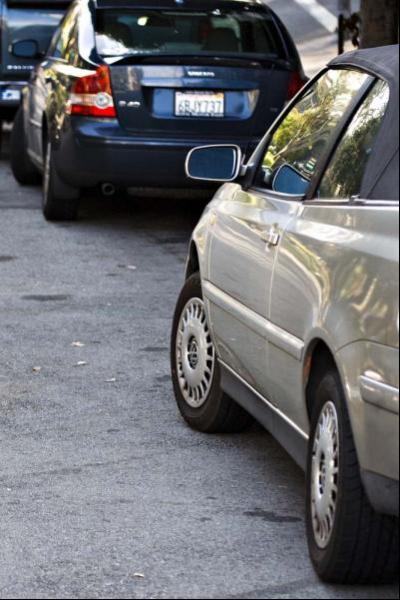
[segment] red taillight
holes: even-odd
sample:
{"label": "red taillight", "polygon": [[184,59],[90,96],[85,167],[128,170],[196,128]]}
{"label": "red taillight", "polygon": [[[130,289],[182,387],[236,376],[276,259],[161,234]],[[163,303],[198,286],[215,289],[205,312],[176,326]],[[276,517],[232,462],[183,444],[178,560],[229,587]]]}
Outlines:
{"label": "red taillight", "polygon": [[299,72],[293,72],[291,75],[289,83],[287,100],[289,101],[293,99],[296,94],[302,89],[306,82],[306,81]]}
{"label": "red taillight", "polygon": [[86,116],[115,118],[117,117],[113,99],[111,81],[109,67],[105,65],[99,67],[93,74],[87,75],[76,80],[72,88],[70,96],[70,111],[72,115],[82,115]]}

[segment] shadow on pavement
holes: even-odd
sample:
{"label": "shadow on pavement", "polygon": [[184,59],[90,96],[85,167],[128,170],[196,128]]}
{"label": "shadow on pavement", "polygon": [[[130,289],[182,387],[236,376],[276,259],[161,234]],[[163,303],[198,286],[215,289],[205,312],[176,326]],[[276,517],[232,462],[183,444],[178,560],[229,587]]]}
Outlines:
{"label": "shadow on pavement", "polygon": [[[208,201],[207,199],[189,198],[167,198],[135,197],[133,193],[119,193],[111,197],[105,197],[98,191],[85,191],[82,197],[79,223],[84,223],[87,228],[92,224],[98,226],[114,225],[124,223],[124,229],[141,230],[150,230],[155,233],[175,229],[182,238],[174,243],[188,241],[191,232],[197,223]],[[0,208],[28,208],[41,210],[41,192],[40,187],[27,187],[17,186],[17,194],[9,194],[9,188],[8,177],[14,182],[9,166],[10,138],[11,126],[7,124],[0,134],[0,165],[4,164],[7,169],[7,179],[0,187]],[[74,223],[59,225],[65,227],[78,226]],[[180,232],[186,232],[183,236]]]}

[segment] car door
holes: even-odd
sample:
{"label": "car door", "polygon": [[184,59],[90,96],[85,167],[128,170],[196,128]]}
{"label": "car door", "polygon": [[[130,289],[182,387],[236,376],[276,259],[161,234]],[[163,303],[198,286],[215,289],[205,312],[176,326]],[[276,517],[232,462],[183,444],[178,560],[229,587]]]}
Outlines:
{"label": "car door", "polygon": [[29,116],[30,114],[29,139],[30,153],[35,162],[41,163],[43,156],[43,134],[42,130],[43,118],[48,102],[49,95],[53,94],[59,78],[59,67],[70,65],[70,55],[73,48],[77,43],[76,36],[74,33],[77,27],[77,18],[80,8],[77,4],[64,17],[59,27],[54,35],[46,57],[36,68],[32,76],[29,86]]}
{"label": "car door", "polygon": [[36,164],[41,164],[42,158],[42,121],[45,105],[47,93],[43,71],[49,61],[46,60],[37,66],[32,74],[29,84],[29,91],[27,100],[28,106],[28,113],[29,125],[27,130],[28,134],[29,154]]}
{"label": "car door", "polygon": [[267,314],[272,273],[280,234],[298,209],[298,202],[294,199],[281,206],[277,197],[252,190],[247,191],[238,186],[234,185],[225,190],[226,197],[218,204],[215,212],[210,249],[209,281],[205,283],[205,291],[210,303],[210,311],[215,338],[220,356],[224,363],[231,368],[260,393],[265,393],[265,370],[268,360],[268,350],[266,324],[265,318]]}
{"label": "car door", "polygon": [[[398,235],[398,225],[395,210],[384,210],[381,205],[359,201],[364,174],[389,101],[389,87],[385,82],[374,80],[350,119],[343,124],[333,153],[314,182],[315,191],[303,205],[297,217],[289,223],[282,240],[274,271],[271,295],[270,318],[276,327],[304,343],[309,343],[315,336],[322,337],[335,350],[359,338],[371,339],[382,331],[380,314],[388,320],[390,307],[384,301],[389,297],[395,297],[398,274],[393,251]],[[303,431],[308,431],[309,421],[304,400],[303,361],[280,345],[270,344],[269,388],[280,410]],[[396,322],[396,315],[392,315],[392,322]]]}
{"label": "car door", "polygon": [[[271,402],[276,401],[270,374],[270,345],[274,344],[295,356],[299,360],[303,345],[301,339],[275,324],[271,318],[271,292],[274,267],[283,234],[291,222],[295,221],[302,207],[302,200],[319,165],[320,158],[328,148],[336,128],[370,78],[360,73],[341,70],[331,70],[324,73],[308,88],[267,137],[252,160],[256,165],[252,185],[246,188],[235,184],[224,188],[212,208],[214,212],[210,248],[209,279],[205,284],[205,293],[210,302],[210,312],[216,344],[222,361]],[[296,297],[290,292],[283,300],[287,311],[296,311]]]}

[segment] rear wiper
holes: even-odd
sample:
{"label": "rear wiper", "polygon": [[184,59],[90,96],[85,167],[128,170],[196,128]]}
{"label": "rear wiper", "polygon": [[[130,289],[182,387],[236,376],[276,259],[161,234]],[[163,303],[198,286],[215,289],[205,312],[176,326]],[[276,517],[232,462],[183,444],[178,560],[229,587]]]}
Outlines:
{"label": "rear wiper", "polygon": [[171,56],[162,55],[157,57],[144,57],[143,64],[148,64],[156,62],[160,64],[168,64],[172,63],[177,64],[188,64],[206,66],[211,64],[223,66],[251,66],[255,68],[261,68],[261,62],[247,58],[231,57],[199,56],[195,56],[191,55],[183,56],[169,55]]}
{"label": "rear wiper", "polygon": [[[121,57],[112,62],[113,65],[136,64],[175,64],[179,65],[183,64],[202,65],[206,66],[212,64],[227,66],[243,66],[243,64],[250,65],[256,67],[261,67],[260,61],[246,58],[218,57],[213,56],[175,55],[156,54],[152,55],[137,55],[134,54]],[[113,57],[103,56],[103,58],[115,58]]]}
{"label": "rear wiper", "polygon": [[251,66],[256,66],[260,67],[262,66],[279,67],[288,69],[292,66],[289,61],[284,59],[272,56],[262,56],[258,55],[255,57],[246,56],[240,57],[233,57],[223,56],[211,57],[217,63],[226,64],[226,61],[233,61],[231,62],[239,65],[245,63]]}
{"label": "rear wiper", "polygon": [[261,68],[266,65],[271,66],[278,66],[289,69],[290,65],[286,60],[269,57],[259,57],[255,58],[247,57],[209,56],[189,55],[168,55],[164,54],[144,55],[133,54],[120,57],[103,56],[103,58],[116,58],[112,63],[114,65],[147,64],[165,64],[188,65],[186,64],[208,66],[212,64],[219,66],[236,66],[240,67],[245,65],[255,68]]}

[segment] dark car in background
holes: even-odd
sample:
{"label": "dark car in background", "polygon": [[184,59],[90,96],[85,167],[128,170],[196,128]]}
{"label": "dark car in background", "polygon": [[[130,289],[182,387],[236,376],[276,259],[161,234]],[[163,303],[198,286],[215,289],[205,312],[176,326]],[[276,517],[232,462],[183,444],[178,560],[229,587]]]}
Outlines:
{"label": "dark car in background", "polygon": [[36,170],[43,171],[44,215],[49,220],[76,219],[81,189],[101,186],[104,192],[111,192],[118,187],[183,189],[197,185],[186,178],[185,159],[189,151],[200,144],[238,142],[244,154],[251,154],[268,126],[275,120],[283,107],[303,86],[305,78],[297,50],[285,27],[271,10],[257,0],[162,0],[145,2],[132,0],[77,0],[72,5],[55,36],[45,59],[36,69],[24,94],[22,107],[15,123],[12,148],[12,168],[17,179],[21,184],[31,182]]}
{"label": "dark car in background", "polygon": [[2,121],[9,121],[13,119],[20,102],[22,89],[26,84],[34,67],[40,58],[44,56],[47,50],[53,34],[70,2],[63,0],[0,0],[0,128]]}

